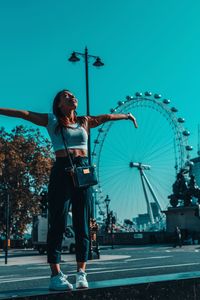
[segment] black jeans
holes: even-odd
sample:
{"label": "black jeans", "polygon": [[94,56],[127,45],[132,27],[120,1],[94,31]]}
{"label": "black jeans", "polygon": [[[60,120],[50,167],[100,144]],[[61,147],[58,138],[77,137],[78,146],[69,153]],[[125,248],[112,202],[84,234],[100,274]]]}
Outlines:
{"label": "black jeans", "polygon": [[[48,193],[49,217],[49,228],[47,238],[47,255],[48,263],[59,263],[61,259],[61,250],[63,235],[66,225],[66,219],[70,204],[72,204],[72,214],[73,228],[75,233],[76,253],[76,262],[86,262],[88,258],[90,243],[89,223],[90,215],[91,188],[75,188],[73,184],[72,178],[69,173],[66,172],[65,168],[70,166],[68,159],[65,157],[63,158],[57,158],[52,168],[50,178]],[[88,159],[85,157],[76,157],[73,161],[78,166],[83,166],[88,164]]]}

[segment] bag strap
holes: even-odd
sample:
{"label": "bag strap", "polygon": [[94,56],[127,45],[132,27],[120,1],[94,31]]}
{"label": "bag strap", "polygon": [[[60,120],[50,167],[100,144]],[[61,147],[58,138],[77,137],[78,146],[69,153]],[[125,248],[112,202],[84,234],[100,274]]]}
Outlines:
{"label": "bag strap", "polygon": [[69,160],[72,168],[73,170],[75,168],[75,164],[74,166],[71,156],[71,153],[69,151],[67,147],[67,143],[65,138],[64,135],[63,130],[63,126],[61,129],[61,134],[63,142],[65,149],[65,151],[67,155],[68,158],[69,156]]}

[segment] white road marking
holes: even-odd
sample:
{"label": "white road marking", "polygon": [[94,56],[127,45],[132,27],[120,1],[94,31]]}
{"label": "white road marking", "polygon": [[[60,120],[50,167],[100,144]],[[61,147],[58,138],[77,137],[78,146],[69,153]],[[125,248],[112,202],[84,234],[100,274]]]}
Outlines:
{"label": "white road marking", "polygon": [[192,253],[196,252],[200,252],[200,250],[196,249],[190,249],[192,248],[186,249],[182,247],[183,248],[178,247],[180,248],[176,247],[178,248],[174,248],[166,250],[165,251],[165,252],[176,253],[180,251],[181,252],[191,253],[192,251]]}
{"label": "white road marking", "polygon": [[[200,265],[200,263],[188,263],[184,264],[168,265],[163,265],[148,267],[129,268],[127,269],[116,269],[100,271],[90,272],[86,272],[91,275],[94,274],[107,273],[120,272],[118,273],[123,272],[131,271],[144,270],[157,269],[164,268],[181,267],[195,265]],[[33,277],[28,277],[14,278],[9,280],[7,279],[0,281],[0,284],[7,283],[15,282],[26,281],[42,279],[47,279],[51,277],[49,276],[37,276]],[[74,276],[77,274],[75,273],[71,273],[67,276]]]}
{"label": "white road marking", "polygon": [[6,277],[10,278],[11,277],[16,277],[21,275],[19,274],[16,274],[12,275],[2,275],[1,274],[0,279],[2,278],[6,278]]}
{"label": "white road marking", "polygon": [[[23,265],[27,265],[27,263],[30,267],[34,264],[41,265],[47,264],[46,261],[46,256],[39,256],[33,257],[29,256],[31,257],[15,257],[9,258],[8,264],[3,266],[5,267]],[[131,257],[130,255],[101,255],[101,262],[104,261],[108,261],[110,260],[115,261],[113,260],[127,259]],[[74,255],[64,255],[63,254],[61,263],[66,263],[72,265],[76,263]],[[93,262],[91,263],[99,261],[99,259],[93,259]],[[0,267],[1,265],[1,260],[0,262]],[[88,264],[90,263],[89,261]]]}
{"label": "white road marking", "polygon": [[140,267],[136,268],[120,269],[115,269],[97,272],[93,272],[89,274],[101,273],[118,272],[124,272],[133,270],[133,271],[137,270],[141,270],[154,269],[164,268],[179,267],[195,265],[200,265],[200,263],[188,263],[184,264],[170,265],[163,265],[148,267]]}
{"label": "white road marking", "polygon": [[50,278],[50,276],[37,276],[33,277],[27,277],[15,278],[8,280],[10,279],[0,280],[0,284],[14,282],[27,281],[34,280],[43,279]]}
{"label": "white road marking", "polygon": [[140,258],[126,259],[125,262],[136,261],[143,260],[156,259],[169,258],[173,256],[157,256],[155,257],[150,257],[144,258]]}
{"label": "white road marking", "polygon": [[49,269],[49,268],[48,264],[47,266],[40,266],[32,267],[28,267],[25,269],[30,270],[38,270],[39,269],[40,270]]}
{"label": "white road marking", "polygon": [[[40,266],[36,267],[38,266],[34,267],[29,267],[25,269],[30,270],[37,270],[50,269],[49,266],[44,266],[38,267]],[[103,270],[107,268],[100,268],[102,267],[98,268],[99,267],[95,268],[87,268],[87,270]]]}

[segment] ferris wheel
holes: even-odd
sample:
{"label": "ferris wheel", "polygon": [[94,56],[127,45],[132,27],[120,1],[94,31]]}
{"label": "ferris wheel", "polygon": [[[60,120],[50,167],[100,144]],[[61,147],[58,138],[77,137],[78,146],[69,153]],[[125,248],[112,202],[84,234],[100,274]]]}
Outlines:
{"label": "ferris wheel", "polygon": [[171,194],[172,185],[175,181],[176,175],[180,170],[190,164],[190,152],[193,148],[187,144],[190,133],[185,127],[185,119],[177,116],[178,109],[170,105],[171,101],[168,99],[163,99],[161,95],[148,92],[142,93],[137,92],[134,96],[128,96],[123,100],[118,102],[116,107],[110,110],[111,114],[120,113],[126,113],[130,112],[136,117],[138,124],[138,129],[135,129],[131,121],[113,121],[105,123],[98,129],[98,133],[93,145],[92,160],[96,166],[99,181],[95,191],[96,197],[96,204],[99,209],[98,212],[102,215],[106,215],[106,209],[105,200],[108,194],[111,200],[110,202],[110,208],[116,213],[118,220],[131,219],[142,214],[148,214],[151,223],[155,222],[154,216],[155,206],[159,214],[167,207],[169,202],[168,196]]}

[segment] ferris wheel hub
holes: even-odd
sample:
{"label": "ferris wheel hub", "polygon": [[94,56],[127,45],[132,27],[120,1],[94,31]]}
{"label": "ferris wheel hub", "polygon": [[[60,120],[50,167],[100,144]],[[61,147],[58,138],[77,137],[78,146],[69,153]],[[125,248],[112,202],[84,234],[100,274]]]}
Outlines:
{"label": "ferris wheel hub", "polygon": [[130,162],[129,164],[130,168],[137,168],[139,170],[149,170],[152,168],[150,167],[152,166],[143,164],[140,162],[138,163],[134,162]]}

